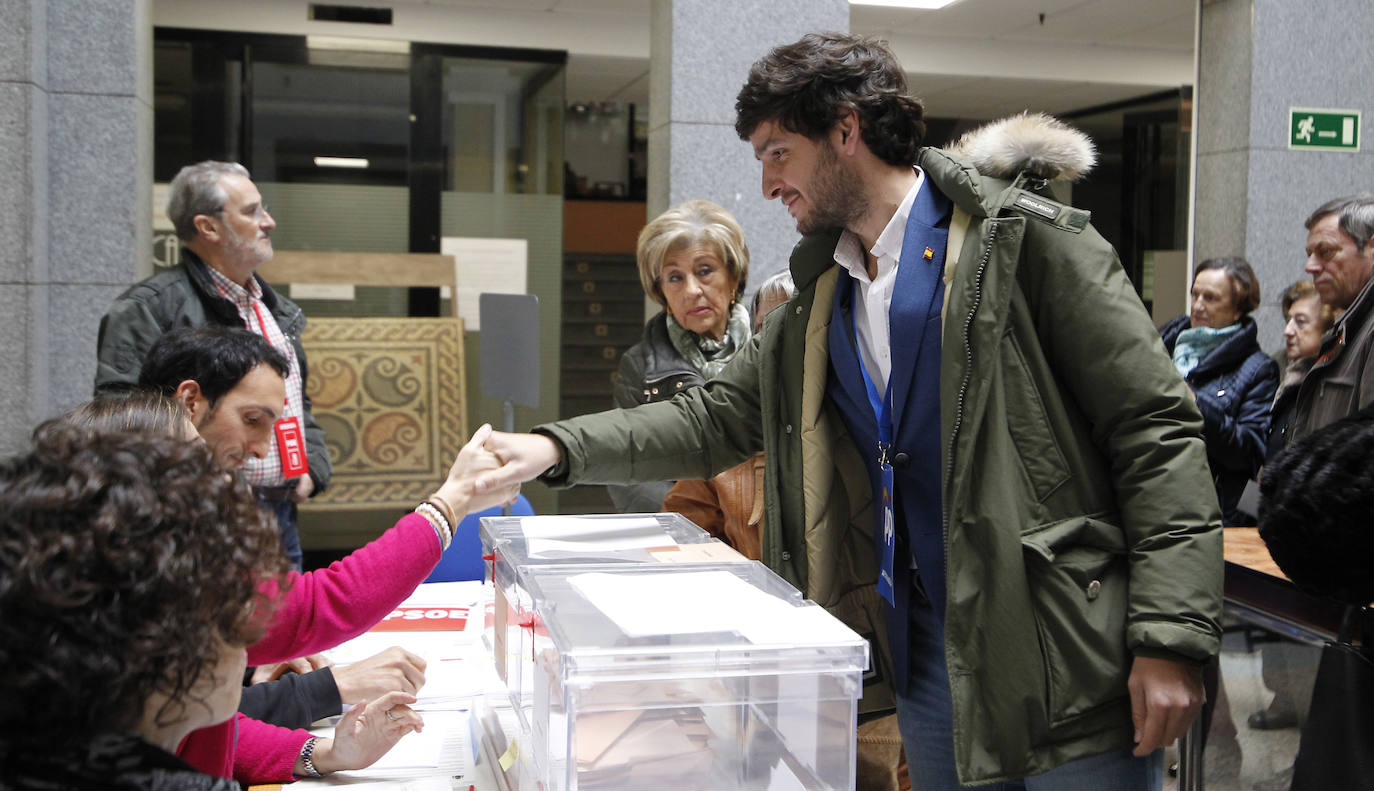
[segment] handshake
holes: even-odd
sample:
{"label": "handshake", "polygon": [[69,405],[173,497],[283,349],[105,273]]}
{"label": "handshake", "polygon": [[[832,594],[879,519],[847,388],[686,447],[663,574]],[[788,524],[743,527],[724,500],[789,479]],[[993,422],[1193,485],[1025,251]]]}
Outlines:
{"label": "handshake", "polygon": [[465,504],[464,510],[470,512],[514,502],[522,483],[533,479],[559,462],[562,455],[558,446],[550,437],[534,434],[517,434],[494,431],[489,424],[482,424],[460,451],[438,493],[446,502]]}

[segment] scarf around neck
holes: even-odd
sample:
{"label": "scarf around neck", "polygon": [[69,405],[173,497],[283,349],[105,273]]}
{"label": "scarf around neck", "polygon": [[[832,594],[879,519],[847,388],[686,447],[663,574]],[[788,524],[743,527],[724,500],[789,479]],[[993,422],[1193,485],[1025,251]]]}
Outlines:
{"label": "scarf around neck", "polygon": [[750,323],[748,311],[742,304],[736,303],[732,306],[724,338],[718,341],[707,338],[684,328],[676,322],[670,312],[665,311],[669,338],[677,352],[707,380],[717,376],[733,356],[750,337]]}
{"label": "scarf around neck", "polygon": [[1176,339],[1173,355],[1173,362],[1180,374],[1186,378],[1197,365],[1226,340],[1241,329],[1240,321],[1219,330],[1204,326],[1182,330]]}

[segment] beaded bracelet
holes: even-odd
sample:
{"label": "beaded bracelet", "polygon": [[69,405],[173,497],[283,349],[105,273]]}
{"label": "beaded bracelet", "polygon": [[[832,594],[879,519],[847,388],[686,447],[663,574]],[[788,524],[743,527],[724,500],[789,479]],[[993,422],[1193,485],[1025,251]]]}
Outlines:
{"label": "beaded bracelet", "polygon": [[415,511],[426,517],[438,534],[442,546],[445,550],[452,539],[452,528],[444,514],[432,504],[425,502],[416,506]]}
{"label": "beaded bracelet", "polygon": [[414,511],[427,519],[435,530],[441,545],[441,551],[446,550],[452,541],[452,528],[444,514],[432,504],[425,502],[416,506]]}
{"label": "beaded bracelet", "polygon": [[437,507],[444,512],[451,527],[456,529],[458,522],[454,508],[437,492],[425,501]]}

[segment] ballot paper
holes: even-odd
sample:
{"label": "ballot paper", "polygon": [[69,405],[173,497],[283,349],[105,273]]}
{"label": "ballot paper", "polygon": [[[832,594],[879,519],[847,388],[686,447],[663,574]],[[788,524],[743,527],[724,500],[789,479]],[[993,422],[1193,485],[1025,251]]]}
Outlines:
{"label": "ballot paper", "polygon": [[[449,776],[441,774],[434,776],[427,776],[408,779],[386,779],[373,781],[361,779],[341,779],[336,775],[331,775],[334,779],[328,782],[330,786],[346,786],[350,789],[357,789],[363,791],[453,791],[458,788],[468,788],[468,784],[459,785]],[[325,782],[315,780],[311,785]],[[297,788],[294,784],[291,788]]]}
{"label": "ballot paper", "polygon": [[703,723],[700,710],[688,708],[663,711],[631,711],[585,714],[577,719],[577,767],[579,788],[623,788],[627,783],[637,787],[660,785],[682,788],[686,778],[702,778],[708,775],[715,755],[709,745],[711,732]]}
{"label": "ballot paper", "polygon": [[421,584],[401,603],[400,607],[467,607],[492,600],[492,588],[480,580],[466,580],[450,582],[434,582]]}
{"label": "ballot paper", "polygon": [[[440,773],[446,777],[465,776],[471,772],[471,757],[469,711],[430,712],[423,714],[424,730],[407,734],[390,750],[371,766],[364,769],[341,771],[332,776],[340,780],[399,780],[419,778]],[[332,736],[332,728],[313,731],[318,735]]]}
{"label": "ballot paper", "polygon": [[719,541],[713,541],[695,544],[683,544],[671,547],[649,549],[648,553],[655,561],[663,563],[725,563],[748,562],[750,561],[729,545]]}
{"label": "ballot paper", "polygon": [[[522,518],[520,525],[526,540],[529,557],[545,559],[574,556],[585,557],[604,556],[617,557],[629,552],[674,546],[678,544],[658,520],[651,517],[640,518],[539,516]],[[641,559],[647,560],[651,557],[645,551]]]}
{"label": "ballot paper", "polygon": [[[478,581],[421,584],[417,590],[372,630],[325,652],[339,668],[369,658],[393,646],[400,646],[426,660],[426,680],[413,707],[419,711],[438,711],[464,708],[472,697],[498,684],[492,660],[482,641],[483,626],[492,598],[493,588]],[[428,626],[439,631],[421,631]],[[416,627],[398,629],[399,624]]]}
{"label": "ballot paper", "polygon": [[754,644],[792,643],[804,639],[807,644],[849,643],[859,639],[854,632],[816,605],[799,606],[769,594],[725,570],[682,573],[613,574],[594,571],[569,577],[569,584],[629,636],[637,637],[718,632],[737,632]]}

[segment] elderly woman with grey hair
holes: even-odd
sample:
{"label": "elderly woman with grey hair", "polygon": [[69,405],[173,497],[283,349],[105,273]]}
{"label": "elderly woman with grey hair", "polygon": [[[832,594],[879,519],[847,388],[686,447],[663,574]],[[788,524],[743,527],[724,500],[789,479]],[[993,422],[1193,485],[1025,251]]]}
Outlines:
{"label": "elderly woman with grey hair", "polygon": [[[636,256],[640,279],[646,294],[665,309],[648,320],[641,340],[622,356],[614,390],[614,406],[623,408],[668,399],[692,387],[700,386],[720,372],[751,336],[748,310],[741,303],[748,275],[749,254],[740,225],[727,210],[709,201],[695,200],[675,206],[648,223],[638,237]],[[619,512],[657,512],[673,482],[607,486]]]}

